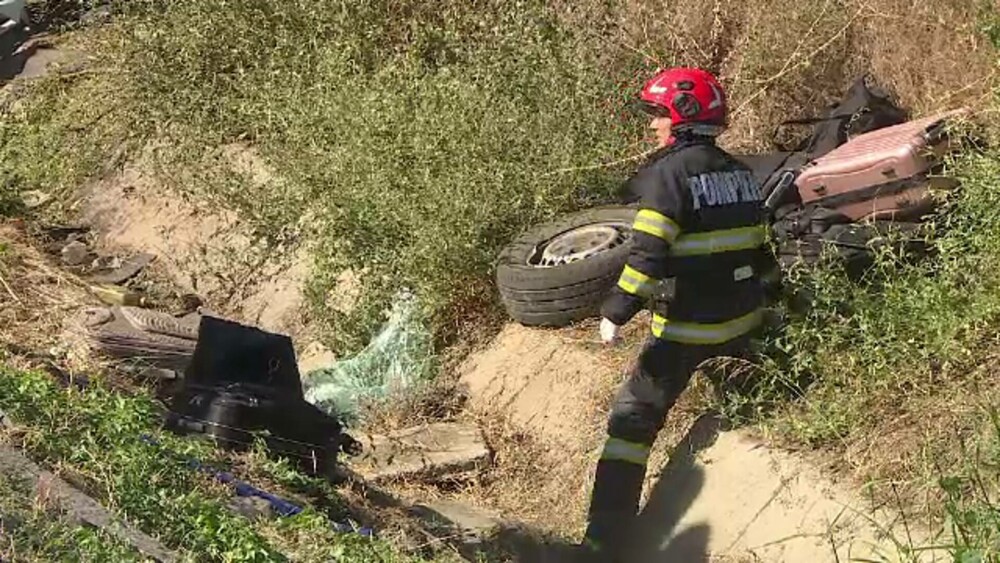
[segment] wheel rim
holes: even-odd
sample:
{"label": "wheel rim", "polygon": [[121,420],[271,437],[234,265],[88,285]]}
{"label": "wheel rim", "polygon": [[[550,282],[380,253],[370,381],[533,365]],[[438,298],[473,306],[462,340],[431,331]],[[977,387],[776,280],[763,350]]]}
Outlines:
{"label": "wheel rim", "polygon": [[597,223],[576,228],[560,234],[536,248],[528,260],[529,265],[545,268],[558,266],[588,259],[593,256],[620,246],[628,241],[631,236],[628,224],[623,223]]}

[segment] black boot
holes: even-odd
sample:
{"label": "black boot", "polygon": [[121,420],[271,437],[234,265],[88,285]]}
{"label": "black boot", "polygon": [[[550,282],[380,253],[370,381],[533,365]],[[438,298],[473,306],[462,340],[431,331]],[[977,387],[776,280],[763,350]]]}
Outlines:
{"label": "black boot", "polygon": [[624,556],[625,550],[629,544],[630,534],[634,526],[635,515],[621,512],[614,512],[602,513],[598,512],[591,514],[584,540],[580,546],[581,562],[619,563],[625,561]]}
{"label": "black boot", "polygon": [[582,545],[584,550],[595,556],[592,560],[610,563],[621,559],[621,555],[629,540],[628,535],[634,526],[646,470],[645,466],[624,461],[603,459],[598,462],[588,515],[588,525]]}

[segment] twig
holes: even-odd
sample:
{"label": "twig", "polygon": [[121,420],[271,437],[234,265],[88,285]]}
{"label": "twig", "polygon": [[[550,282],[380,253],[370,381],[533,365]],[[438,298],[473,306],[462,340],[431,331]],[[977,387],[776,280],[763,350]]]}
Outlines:
{"label": "twig", "polygon": [[765,81],[759,90],[743,101],[734,111],[732,115],[736,116],[742,113],[748,105],[767,92],[770,84],[782,78],[790,72],[806,63],[828,48],[841,36],[845,33],[860,15],[862,11],[858,10],[840,30],[833,35],[825,42],[797,63],[793,65],[790,64],[794,57],[794,52],[780,72]]}
{"label": "twig", "polygon": [[[933,103],[936,106],[940,106],[949,101],[957,97],[961,94],[965,92],[973,89],[984,83],[991,81],[997,77],[997,73],[995,70],[978,80],[969,83],[959,89],[949,92],[942,97],[934,100]],[[991,92],[982,97],[990,97],[994,94]]]}
{"label": "twig", "polygon": [[14,300],[18,305],[23,305],[23,301],[16,295],[0,273],[0,282],[3,286],[7,292]]}

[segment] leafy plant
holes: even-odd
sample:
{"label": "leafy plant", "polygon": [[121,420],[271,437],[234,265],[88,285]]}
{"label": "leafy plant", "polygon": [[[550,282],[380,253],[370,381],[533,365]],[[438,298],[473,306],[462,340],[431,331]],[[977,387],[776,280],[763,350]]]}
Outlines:
{"label": "leafy plant", "polygon": [[44,374],[16,372],[0,367],[0,407],[22,426],[24,447],[37,459],[71,472],[84,487],[122,517],[172,548],[181,550],[193,561],[287,561],[292,553],[309,552],[308,560],[407,562],[384,543],[334,533],[326,517],[313,510],[276,522],[251,523],[225,508],[232,493],[189,468],[182,459],[167,455],[140,439],[145,434],[153,434],[167,449],[187,457],[195,457],[222,465],[223,460],[205,444],[157,432],[157,407],[148,396],[124,396],[95,383],[84,390],[59,387]]}

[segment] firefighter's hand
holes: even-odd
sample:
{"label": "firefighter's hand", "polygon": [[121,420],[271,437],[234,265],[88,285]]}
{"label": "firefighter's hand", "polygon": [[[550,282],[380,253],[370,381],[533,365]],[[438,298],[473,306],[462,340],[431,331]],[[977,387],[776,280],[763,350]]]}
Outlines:
{"label": "firefighter's hand", "polygon": [[620,339],[619,333],[620,327],[608,319],[603,318],[600,324],[600,333],[602,342],[606,345],[616,345]]}

